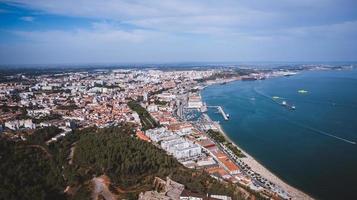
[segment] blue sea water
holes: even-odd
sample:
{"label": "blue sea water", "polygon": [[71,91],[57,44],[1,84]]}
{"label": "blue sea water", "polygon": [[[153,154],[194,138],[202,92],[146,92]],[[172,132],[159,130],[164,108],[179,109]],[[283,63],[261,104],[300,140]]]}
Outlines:
{"label": "blue sea water", "polygon": [[[319,199],[357,199],[357,145],[352,143],[357,142],[357,70],[331,71],[313,71],[303,72],[295,76],[274,78],[260,81],[238,81],[222,85],[216,85],[208,87],[202,91],[203,100],[209,105],[221,105],[230,116],[230,121],[225,121],[213,108],[208,111],[209,116],[214,120],[219,121],[231,139],[270,170],[288,183]],[[290,110],[272,101],[272,96],[277,96],[292,105],[296,105],[296,110]],[[308,90],[306,94],[297,93],[301,89]]]}

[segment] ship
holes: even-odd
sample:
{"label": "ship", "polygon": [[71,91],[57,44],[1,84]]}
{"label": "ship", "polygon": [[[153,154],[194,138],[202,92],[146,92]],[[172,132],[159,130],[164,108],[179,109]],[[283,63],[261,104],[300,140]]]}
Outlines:
{"label": "ship", "polygon": [[299,92],[297,93],[304,94],[309,92],[306,90],[301,89],[297,91]]}
{"label": "ship", "polygon": [[291,110],[295,110],[297,108],[293,105],[291,105],[286,102],[287,101],[283,101],[282,100],[281,105]]}

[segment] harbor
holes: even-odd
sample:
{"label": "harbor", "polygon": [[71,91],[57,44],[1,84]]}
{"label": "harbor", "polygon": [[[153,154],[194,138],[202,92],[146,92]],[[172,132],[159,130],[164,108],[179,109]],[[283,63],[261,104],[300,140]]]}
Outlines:
{"label": "harbor", "polygon": [[230,114],[226,114],[222,107],[223,106],[206,106],[209,108],[216,108],[220,114],[221,114],[224,119],[224,120],[228,121],[230,116],[228,115]]}

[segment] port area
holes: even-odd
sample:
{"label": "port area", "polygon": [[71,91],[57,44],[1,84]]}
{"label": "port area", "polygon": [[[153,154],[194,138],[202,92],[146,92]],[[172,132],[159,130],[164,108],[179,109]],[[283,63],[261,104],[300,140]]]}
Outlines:
{"label": "port area", "polygon": [[209,108],[216,108],[221,115],[223,116],[224,120],[227,120],[225,121],[229,120],[229,115],[225,113],[222,107],[220,106],[206,106]]}

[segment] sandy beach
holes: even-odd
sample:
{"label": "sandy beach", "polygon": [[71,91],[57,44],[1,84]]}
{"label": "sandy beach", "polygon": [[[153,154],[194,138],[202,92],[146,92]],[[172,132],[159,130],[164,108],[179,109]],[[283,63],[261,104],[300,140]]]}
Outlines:
{"label": "sandy beach", "polygon": [[227,140],[231,142],[239,149],[244,153],[246,157],[241,160],[249,166],[250,166],[252,170],[262,175],[263,177],[276,184],[291,195],[292,199],[300,200],[301,199],[305,199],[307,200],[314,199],[307,194],[294,187],[293,187],[282,180],[277,176],[271,172],[251,156],[231,140],[220,125],[216,123],[217,128],[219,129],[226,138]]}

